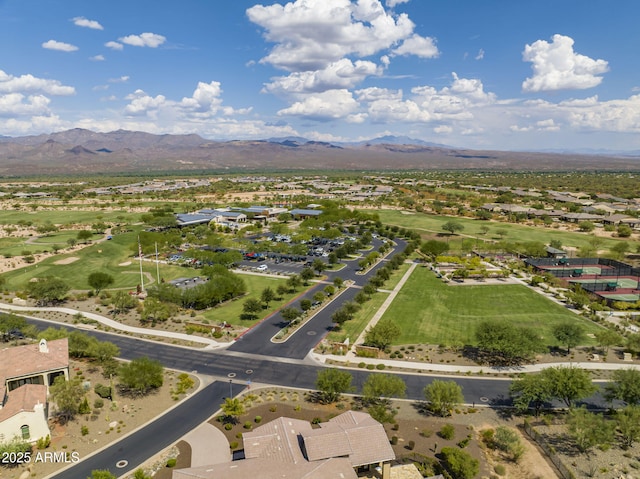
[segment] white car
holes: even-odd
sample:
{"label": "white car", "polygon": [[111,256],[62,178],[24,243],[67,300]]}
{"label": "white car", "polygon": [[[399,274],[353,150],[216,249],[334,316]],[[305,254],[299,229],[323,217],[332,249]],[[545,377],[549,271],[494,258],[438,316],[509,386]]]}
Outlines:
{"label": "white car", "polygon": [[260,264],[256,269],[257,271],[264,272],[268,270],[268,266],[265,264]]}

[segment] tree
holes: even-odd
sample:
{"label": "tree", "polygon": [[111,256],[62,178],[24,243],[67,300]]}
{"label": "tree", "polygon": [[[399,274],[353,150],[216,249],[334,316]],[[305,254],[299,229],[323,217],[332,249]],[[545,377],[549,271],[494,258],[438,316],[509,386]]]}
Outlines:
{"label": "tree", "polygon": [[544,369],[541,374],[545,376],[551,387],[552,396],[562,401],[567,407],[572,408],[577,401],[593,394],[598,388],[592,383],[588,373],[585,370],[571,366],[567,367],[559,366]]}
{"label": "tree", "polygon": [[595,228],[595,226],[593,222],[589,221],[580,221],[578,224],[578,229],[582,232],[592,232]]}
{"label": "tree", "polygon": [[284,320],[289,322],[293,322],[302,315],[302,311],[294,307],[287,307],[282,309],[281,309],[280,313]]}
{"label": "tree", "polygon": [[338,276],[333,279],[333,284],[336,289],[340,289],[344,284],[344,280],[340,277],[339,278]]}
{"label": "tree", "polygon": [[365,336],[364,344],[370,346],[376,347],[382,350],[386,349],[389,346],[401,335],[401,328],[391,319],[383,319],[367,330]]}
{"label": "tree", "polygon": [[327,265],[325,262],[318,258],[317,258],[313,260],[311,268],[316,271],[319,276],[323,271],[327,269]]}
{"label": "tree", "polygon": [[158,360],[153,360],[147,357],[140,357],[120,366],[119,375],[120,385],[128,392],[134,395],[146,395],[150,390],[160,388],[163,384],[164,370],[162,365]]}
{"label": "tree", "polygon": [[462,449],[451,447],[442,447],[441,454],[443,458],[444,466],[454,479],[471,479],[477,475],[479,471],[479,461],[475,459],[468,453]]}
{"label": "tree", "polygon": [[614,370],[612,374],[612,381],[605,385],[605,397],[609,400],[619,400],[631,405],[640,405],[640,371],[632,368]]}
{"label": "tree", "polygon": [[150,321],[154,326],[156,322],[165,322],[171,315],[171,311],[167,304],[153,297],[147,297],[144,301],[144,306],[141,315],[141,321],[146,322]]}
{"label": "tree", "polygon": [[633,230],[630,226],[625,224],[622,224],[617,227],[617,236],[622,238],[626,238],[630,237],[633,232]]}
{"label": "tree", "polygon": [[581,452],[588,453],[591,448],[595,446],[601,446],[610,444],[613,439],[615,425],[612,421],[608,421],[602,416],[589,412],[585,407],[577,408],[571,410],[568,417],[567,422],[569,432],[575,441],[578,448]]}
{"label": "tree", "polygon": [[262,310],[262,304],[260,300],[253,298],[248,298],[243,304],[243,314],[242,316],[244,319],[245,315],[250,318],[255,318]]}
{"label": "tree", "polygon": [[309,281],[315,277],[315,275],[314,270],[308,267],[303,269],[300,273],[300,277],[305,285],[307,285]]}
{"label": "tree", "polygon": [[617,427],[622,437],[624,448],[629,448],[633,446],[633,443],[640,439],[640,407],[634,405],[630,405],[617,411],[616,416]]}
{"label": "tree", "polygon": [[569,322],[564,322],[555,326],[553,329],[553,335],[558,341],[567,346],[567,354],[570,354],[570,348],[579,345],[584,339],[584,330],[582,326],[575,322],[571,321]]}
{"label": "tree", "polygon": [[118,314],[129,310],[135,307],[138,301],[135,297],[129,294],[125,291],[117,291],[112,297],[113,313]]}
{"label": "tree", "polygon": [[47,276],[42,278],[37,278],[37,280],[28,283],[26,289],[28,294],[36,300],[39,306],[43,306],[64,301],[68,292],[70,289],[69,285],[62,279],[51,276]]}
{"label": "tree", "polygon": [[442,229],[452,235],[460,231],[464,230],[464,226],[461,224],[457,222],[453,221],[447,221],[442,225]]}
{"label": "tree", "polygon": [[420,248],[420,252],[428,256],[432,260],[448,251],[450,246],[445,242],[436,240],[428,240],[423,243]]}
{"label": "tree", "polygon": [[274,301],[276,297],[276,295],[272,288],[271,288],[267,286],[262,290],[261,295],[261,300],[267,307],[268,308],[270,302]]}
{"label": "tree", "polygon": [[328,369],[325,369],[318,372],[316,382],[316,387],[320,392],[321,401],[325,403],[332,403],[337,401],[342,393],[348,392],[352,390],[352,376],[349,372],[335,368]]}
{"label": "tree", "polygon": [[102,272],[94,272],[88,275],[88,284],[95,290],[96,294],[107,287],[114,283],[114,278],[110,275],[106,273]]}
{"label": "tree", "polygon": [[93,234],[91,231],[87,230],[82,230],[77,233],[77,236],[76,236],[78,240],[83,242],[86,243],[92,238]]}
{"label": "tree", "polygon": [[463,402],[464,399],[462,391],[462,387],[452,380],[445,381],[436,379],[424,388],[423,392],[426,400],[429,404],[429,408],[433,413],[443,417],[450,415],[450,411]]}
{"label": "tree", "polygon": [[333,313],[331,317],[333,323],[337,324],[339,327],[347,321],[351,319],[352,319],[352,317],[349,313],[343,309],[345,308],[340,308]]}
{"label": "tree", "polygon": [[84,396],[84,392],[80,378],[74,378],[68,381],[62,376],[57,376],[49,390],[51,398],[56,405],[57,414],[67,421],[71,419],[78,413],[81,401]]}
{"label": "tree", "polygon": [[603,329],[595,333],[595,337],[598,344],[603,350],[605,357],[608,353],[608,351],[611,346],[614,346],[622,343],[623,339],[621,335],[615,331],[608,329]]}
{"label": "tree", "polygon": [[538,335],[532,330],[528,328],[515,326],[508,322],[497,320],[485,320],[478,324],[475,335],[478,346],[481,353],[486,355],[489,362],[496,364],[509,365],[518,364],[535,353],[541,350],[542,344]]}
{"label": "tree", "polygon": [[365,402],[372,404],[380,403],[382,398],[395,397],[401,398],[405,396],[406,389],[406,385],[402,379],[398,376],[389,374],[370,374],[367,378],[363,385],[362,392]]}
{"label": "tree", "polygon": [[290,289],[294,292],[299,288],[302,283],[302,278],[298,275],[293,275],[288,278],[287,282],[286,282]]}
{"label": "tree", "polygon": [[552,395],[552,386],[548,381],[548,377],[542,374],[525,374],[524,376],[513,381],[510,386],[510,393],[514,401],[514,406],[521,412],[525,411],[532,405],[537,418],[543,405],[551,399]]}
{"label": "tree", "polygon": [[220,406],[225,416],[225,421],[233,423],[236,423],[238,417],[245,413],[245,407],[242,401],[238,398],[233,398],[229,397],[225,398],[225,402],[222,404]]}
{"label": "tree", "polygon": [[98,362],[103,363],[111,360],[120,354],[120,350],[118,346],[108,341],[95,341],[95,343],[90,344],[88,353],[90,357],[95,358]]}

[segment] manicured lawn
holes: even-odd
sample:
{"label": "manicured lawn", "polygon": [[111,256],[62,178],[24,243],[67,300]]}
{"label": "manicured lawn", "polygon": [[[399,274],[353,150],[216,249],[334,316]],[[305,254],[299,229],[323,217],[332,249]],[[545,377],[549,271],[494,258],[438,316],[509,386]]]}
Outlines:
{"label": "manicured lawn", "polygon": [[583,319],[559,305],[521,285],[448,286],[435,277],[434,273],[426,268],[418,267],[413,273],[383,317],[393,319],[402,329],[402,335],[394,344],[414,344],[471,345],[475,343],[475,328],[480,321],[488,319],[498,319],[533,328],[540,334],[545,344],[554,346],[559,345],[552,334],[553,325],[566,321],[578,321],[582,323],[586,333],[598,332],[599,327]]}
{"label": "manicured lawn", "polygon": [[[399,211],[393,210],[377,210],[381,223],[427,232],[445,235],[440,239],[445,241],[447,236],[442,228],[443,224],[450,221],[461,224],[464,228],[459,234],[468,237],[477,237],[479,242],[485,240],[502,240],[496,231],[503,230],[507,232],[503,239],[507,241],[521,242],[536,241],[547,244],[552,240],[559,240],[563,246],[578,247],[588,245],[591,236],[584,233],[562,231],[540,226],[536,227],[504,222],[488,221],[482,221],[470,218],[453,217],[438,215],[430,215],[422,213],[408,214],[403,214]],[[602,238],[602,249],[608,249],[623,239]],[[452,245],[452,248],[459,247],[461,236],[454,235],[450,237],[450,241],[458,245]],[[480,228],[484,226],[489,227],[489,232],[482,236]]]}
{"label": "manicured lawn", "polygon": [[[241,326],[250,326],[272,313],[281,308],[295,297],[301,294],[304,289],[301,288],[295,293],[285,295],[282,299],[269,303],[268,309],[264,309],[261,315],[255,320],[243,320],[239,318],[243,311],[243,305],[246,300],[250,298],[260,299],[262,291],[268,286],[275,292],[278,285],[286,283],[286,278],[276,278],[256,275],[244,274],[241,276],[245,282],[248,294],[242,297],[211,309],[204,312],[200,315],[204,319],[209,320],[211,324],[219,324],[225,321],[229,324]],[[298,304],[292,305],[298,307]]]}
{"label": "manicured lawn", "polygon": [[141,213],[132,213],[124,209],[120,211],[105,211],[75,210],[63,209],[42,210],[31,212],[27,212],[16,210],[4,210],[0,211],[0,224],[13,225],[19,224],[20,221],[28,221],[35,225],[42,224],[49,222],[53,224],[70,224],[74,223],[91,224],[98,222],[131,223],[140,221]]}
{"label": "manicured lawn", "polygon": [[361,309],[355,314],[354,318],[344,323],[340,330],[330,332],[326,339],[331,341],[342,342],[348,337],[352,345],[361,332],[366,328],[373,316],[379,309],[388,296],[388,293],[378,292],[372,296],[370,300],[363,304]]}

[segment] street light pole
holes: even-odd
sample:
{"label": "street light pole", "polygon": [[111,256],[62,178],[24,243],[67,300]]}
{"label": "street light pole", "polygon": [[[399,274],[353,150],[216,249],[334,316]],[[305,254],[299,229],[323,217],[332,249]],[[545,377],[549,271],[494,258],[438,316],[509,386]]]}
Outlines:
{"label": "street light pole", "polygon": [[229,398],[231,399],[233,397],[232,388],[232,379],[229,379]]}

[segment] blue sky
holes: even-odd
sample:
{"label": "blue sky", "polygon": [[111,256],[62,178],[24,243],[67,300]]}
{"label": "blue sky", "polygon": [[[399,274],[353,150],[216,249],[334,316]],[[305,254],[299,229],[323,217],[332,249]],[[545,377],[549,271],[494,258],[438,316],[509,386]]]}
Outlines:
{"label": "blue sky", "polygon": [[19,136],[80,128],[103,132],[123,129],[162,133],[196,133],[211,139],[252,139],[296,135],[323,141],[358,141],[392,133],[460,147],[500,149],[560,149],[593,148],[625,150],[640,149],[640,31],[635,23],[640,16],[640,2],[633,0],[539,0],[535,2],[504,0],[296,0],[292,1],[184,0],[178,2],[159,0],[0,0],[0,135]]}

